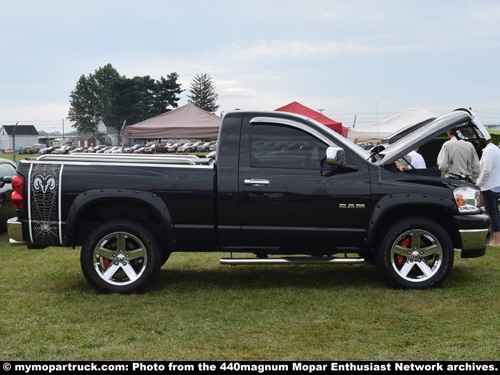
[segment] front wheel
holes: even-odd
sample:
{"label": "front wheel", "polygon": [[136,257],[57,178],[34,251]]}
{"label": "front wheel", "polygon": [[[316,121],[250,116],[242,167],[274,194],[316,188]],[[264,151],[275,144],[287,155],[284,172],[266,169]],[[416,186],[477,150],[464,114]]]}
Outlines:
{"label": "front wheel", "polygon": [[93,231],[83,245],[81,251],[80,260],[83,273],[87,280],[97,291],[111,293],[131,293],[144,291],[155,279],[163,263],[163,259],[154,236],[143,226],[129,221],[116,220],[102,225]]}
{"label": "front wheel", "polygon": [[454,262],[454,248],[450,237],[444,228],[435,221],[422,217],[408,218],[394,223],[388,227],[386,233],[381,240],[375,259],[377,268],[388,284],[395,288],[402,289],[427,289],[436,287],[443,283],[450,273]]}

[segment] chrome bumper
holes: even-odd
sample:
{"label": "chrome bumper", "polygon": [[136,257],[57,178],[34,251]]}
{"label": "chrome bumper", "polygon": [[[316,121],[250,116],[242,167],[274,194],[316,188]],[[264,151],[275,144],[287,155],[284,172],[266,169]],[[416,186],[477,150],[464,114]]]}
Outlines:
{"label": "chrome bumper", "polygon": [[19,220],[18,222],[17,216],[7,220],[7,229],[9,237],[9,243],[12,245],[16,245],[25,246],[34,245],[30,242],[28,242],[24,241],[23,237],[22,228],[22,224]]}
{"label": "chrome bumper", "polygon": [[490,229],[463,229],[459,231],[461,239],[462,245],[462,249],[458,249],[460,252],[462,258],[470,258],[479,257],[485,255],[486,251],[486,240]]}

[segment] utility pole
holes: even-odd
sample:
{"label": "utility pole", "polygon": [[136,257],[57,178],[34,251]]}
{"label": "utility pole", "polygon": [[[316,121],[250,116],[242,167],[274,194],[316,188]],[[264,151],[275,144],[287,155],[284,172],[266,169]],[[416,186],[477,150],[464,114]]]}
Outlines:
{"label": "utility pole", "polygon": [[15,138],[15,134],[18,123],[17,121],[13,129],[12,134],[12,147],[13,157],[13,161],[16,162],[16,153]]}
{"label": "utility pole", "polygon": [[124,120],[122,127],[120,131],[120,135],[122,138],[122,142],[121,151],[123,154],[124,150],[124,144],[125,140],[124,131],[126,124],[126,120]]}

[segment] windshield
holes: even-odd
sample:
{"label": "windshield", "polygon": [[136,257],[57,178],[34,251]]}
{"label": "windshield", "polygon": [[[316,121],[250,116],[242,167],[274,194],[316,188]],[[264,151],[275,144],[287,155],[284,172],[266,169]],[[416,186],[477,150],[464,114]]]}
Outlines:
{"label": "windshield", "polygon": [[321,123],[313,119],[308,118],[308,120],[318,125],[327,132],[332,135],[332,136],[337,142],[336,146],[346,146],[357,154],[365,160],[368,160],[370,157],[370,151],[363,149],[363,147],[355,143],[349,139],[344,137],[335,131]]}
{"label": "windshield", "polygon": [[364,149],[362,145],[359,145],[350,140],[346,138],[344,138],[343,141],[350,144],[350,148],[355,152],[361,157],[365,160],[368,160],[370,157],[370,150]]}

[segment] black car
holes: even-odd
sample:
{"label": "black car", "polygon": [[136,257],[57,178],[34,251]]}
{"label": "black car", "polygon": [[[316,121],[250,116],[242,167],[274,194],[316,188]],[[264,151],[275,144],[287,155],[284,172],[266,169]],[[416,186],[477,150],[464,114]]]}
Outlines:
{"label": "black car", "polygon": [[12,188],[10,183],[3,182],[3,177],[7,176],[11,177],[15,174],[16,170],[16,163],[10,160],[6,159],[0,158],[0,232],[6,232],[6,224],[7,220],[11,218],[16,216],[16,210],[12,204],[11,199]]}

